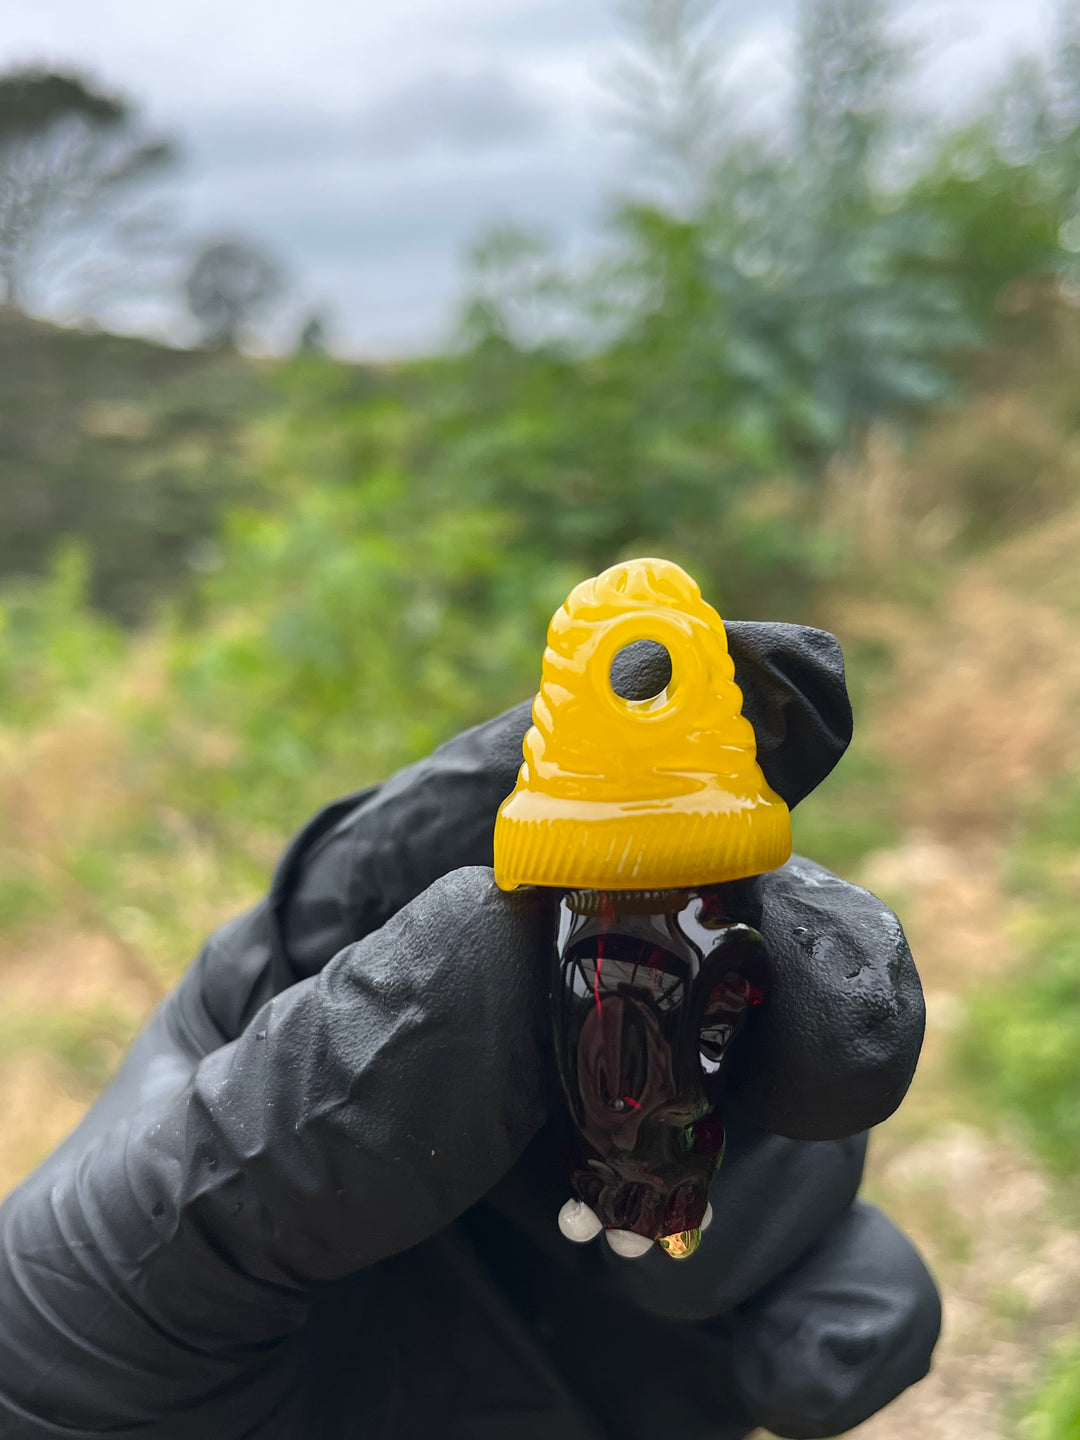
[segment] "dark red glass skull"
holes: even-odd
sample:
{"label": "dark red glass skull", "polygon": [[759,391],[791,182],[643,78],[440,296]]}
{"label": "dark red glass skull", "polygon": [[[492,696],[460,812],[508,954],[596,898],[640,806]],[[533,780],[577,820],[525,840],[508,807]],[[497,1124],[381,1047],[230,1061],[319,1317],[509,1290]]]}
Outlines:
{"label": "dark red glass skull", "polygon": [[562,896],[552,991],[557,1058],[568,1109],[566,1164],[575,1196],[593,1210],[604,1227],[658,1239],[696,1230],[705,1214],[708,1186],[722,1158],[725,1131],[713,1109],[719,1101],[733,1042],[749,1009],[761,1002],[767,963],[759,930],[760,900],[756,879],[692,890],[656,892],[573,891]]}

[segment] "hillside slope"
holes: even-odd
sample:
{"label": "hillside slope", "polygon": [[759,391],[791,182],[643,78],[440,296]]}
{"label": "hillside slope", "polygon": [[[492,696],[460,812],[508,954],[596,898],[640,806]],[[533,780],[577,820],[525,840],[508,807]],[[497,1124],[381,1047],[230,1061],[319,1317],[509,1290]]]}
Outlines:
{"label": "hillside slope", "polygon": [[0,562],[0,580],[41,572],[63,539],[81,542],[91,558],[91,593],[95,602],[128,623],[146,618],[155,599],[200,560],[200,546],[214,533],[223,507],[252,493],[254,482],[244,458],[244,426],[270,402],[268,369],[233,353],[175,349],[136,338],[63,329],[0,309]]}

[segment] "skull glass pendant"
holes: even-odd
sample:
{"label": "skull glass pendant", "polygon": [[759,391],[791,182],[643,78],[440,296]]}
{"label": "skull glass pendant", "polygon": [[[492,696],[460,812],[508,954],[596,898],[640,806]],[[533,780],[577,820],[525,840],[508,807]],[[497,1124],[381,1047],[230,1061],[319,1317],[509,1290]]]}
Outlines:
{"label": "skull glass pendant", "polygon": [[[577,587],[553,618],[517,786],[501,807],[495,829],[495,876],[502,889],[534,884],[560,891],[558,936],[551,983],[556,1059],[565,1099],[563,1155],[572,1196],[558,1216],[563,1235],[581,1243],[604,1231],[613,1250],[631,1259],[658,1244],[673,1259],[692,1256],[710,1219],[708,1188],[722,1157],[725,1132],[717,1111],[734,1043],[748,1013],[763,997],[768,965],[760,932],[760,875],[784,862],[791,852],[789,809],[764,779],[756,757],[756,736],[744,715],[722,621],[690,577],[669,561],[628,561]],[[670,678],[662,692],[643,701],[623,698],[610,683],[613,658],[642,639],[664,645],[671,662]]]}
{"label": "skull glass pendant", "polygon": [[689,890],[644,893],[579,891],[561,897],[552,992],[556,1054],[567,1110],[561,1146],[574,1198],[560,1223],[568,1238],[588,1238],[602,1227],[630,1253],[642,1253],[654,1239],[672,1258],[686,1258],[697,1249],[708,1212],[708,1187],[723,1157],[724,1129],[716,1113],[731,1047],[749,1010],[763,999],[767,968],[758,920],[757,885],[745,882]]}

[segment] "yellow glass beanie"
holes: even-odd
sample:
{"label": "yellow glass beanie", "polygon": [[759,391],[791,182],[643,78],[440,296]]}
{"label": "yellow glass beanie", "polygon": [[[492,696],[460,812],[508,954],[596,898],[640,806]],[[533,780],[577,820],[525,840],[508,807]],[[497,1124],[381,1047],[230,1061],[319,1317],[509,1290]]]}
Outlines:
{"label": "yellow glass beanie", "polygon": [[[791,854],[790,816],[786,804],[768,785],[757,762],[754,730],[744,715],[721,617],[702,599],[699,586],[678,565],[659,559],[639,559],[618,564],[576,587],[551,621],[531,727],[523,743],[524,759],[514,791],[500,806],[494,837],[495,878],[503,890],[526,884],[572,889],[632,890],[677,888],[723,882],[761,873],[781,865]],[[626,646],[642,639],[657,641],[669,651],[673,677],[664,692],[648,701],[626,701],[610,685],[611,660]]]}

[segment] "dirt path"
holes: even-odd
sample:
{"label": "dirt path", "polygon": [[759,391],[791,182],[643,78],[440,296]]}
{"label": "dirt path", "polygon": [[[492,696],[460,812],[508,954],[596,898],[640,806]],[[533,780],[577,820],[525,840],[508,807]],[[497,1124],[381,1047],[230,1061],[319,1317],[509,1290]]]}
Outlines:
{"label": "dirt path", "polygon": [[853,1434],[863,1440],[1002,1440],[1013,1434],[1010,1413],[1017,1400],[1037,1383],[1042,1359],[1075,1316],[1075,1297],[1080,1287],[1080,1235],[1062,1223],[1058,1199],[1050,1182],[1017,1142],[975,1127],[965,1113],[965,1097],[954,1093],[947,1042],[959,1016],[964,988],[1006,970],[1012,957],[1001,904],[999,875],[984,847],[980,863],[966,851],[919,843],[873,857],[866,868],[865,883],[893,894],[902,875],[909,898],[904,915],[927,990],[928,1034],[918,1077],[901,1112],[877,1132],[871,1151],[867,1190],[914,1238],[938,1279],[945,1300],[943,1333],[931,1376]]}
{"label": "dirt path", "polygon": [[943,1334],[931,1376],[854,1433],[863,1440],[1010,1440],[1018,1401],[1036,1385],[1046,1355],[1075,1318],[1080,1287],[1080,1235],[1063,1215],[1062,1196],[1004,1121],[971,1113],[970,1097],[958,1092],[948,1050],[968,992],[1008,975],[1020,963],[1011,936],[1017,903],[1008,896],[1003,869],[1017,813],[1026,800],[1045,792],[1080,759],[1075,719],[1080,707],[1080,588],[1074,560],[1080,540],[1080,516],[1021,537],[960,576],[934,610],[920,617],[909,608],[846,606],[836,619],[838,632],[887,642],[896,660],[895,682],[869,722],[874,742],[901,775],[907,838],[899,847],[870,856],[856,878],[897,906],[908,932],[928,997],[928,1033],[918,1076],[900,1113],[878,1131],[872,1144],[867,1190],[914,1238],[940,1281],[944,1302]]}

